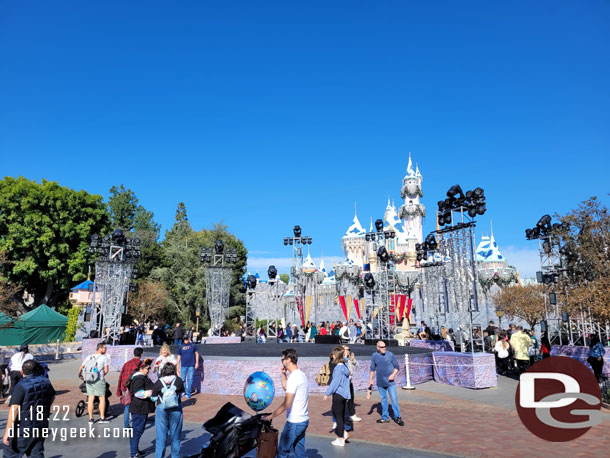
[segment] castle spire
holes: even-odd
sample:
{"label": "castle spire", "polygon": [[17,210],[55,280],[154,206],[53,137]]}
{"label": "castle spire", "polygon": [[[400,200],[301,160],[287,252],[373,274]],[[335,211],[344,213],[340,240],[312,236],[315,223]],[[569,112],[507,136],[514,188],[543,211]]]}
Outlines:
{"label": "castle spire", "polygon": [[406,170],[408,176],[413,176],[415,175],[415,171],[413,170],[413,166],[412,161],[411,154],[409,151],[409,159],[407,168],[407,172]]}

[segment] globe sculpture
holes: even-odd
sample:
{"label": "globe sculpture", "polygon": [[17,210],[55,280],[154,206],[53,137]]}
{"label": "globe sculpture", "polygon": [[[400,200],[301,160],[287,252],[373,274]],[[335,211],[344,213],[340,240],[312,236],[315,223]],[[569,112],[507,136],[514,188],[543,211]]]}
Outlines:
{"label": "globe sculpture", "polygon": [[267,373],[261,371],[257,371],[248,376],[244,388],[244,398],[248,406],[256,412],[266,409],[271,403],[274,397],[275,392],[273,380],[271,378]]}

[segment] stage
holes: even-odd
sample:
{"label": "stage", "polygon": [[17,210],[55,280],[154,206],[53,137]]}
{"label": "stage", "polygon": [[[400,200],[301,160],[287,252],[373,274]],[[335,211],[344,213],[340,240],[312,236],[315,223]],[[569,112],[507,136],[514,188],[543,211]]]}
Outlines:
{"label": "stage", "polygon": [[[337,345],[329,344],[297,343],[267,343],[263,344],[247,343],[239,344],[217,344],[211,345],[197,344],[199,354],[203,360],[221,359],[226,360],[243,360],[267,358],[273,359],[279,362],[282,350],[289,348],[295,349],[300,359],[327,361],[331,350]],[[396,346],[387,348],[399,358],[404,359],[404,354],[424,354],[431,353],[432,349]],[[352,344],[348,347],[354,352],[357,358],[369,360],[371,356],[376,350],[376,345],[371,345]],[[159,354],[160,347],[146,347],[144,351],[144,357],[156,358]],[[173,355],[177,350],[177,346],[170,346]]]}

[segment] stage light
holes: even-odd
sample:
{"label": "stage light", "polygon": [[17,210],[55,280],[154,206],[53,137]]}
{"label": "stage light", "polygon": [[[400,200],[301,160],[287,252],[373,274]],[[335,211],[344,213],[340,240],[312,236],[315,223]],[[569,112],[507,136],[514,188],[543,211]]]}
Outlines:
{"label": "stage light", "polygon": [[390,232],[388,231],[384,231],[384,236],[386,239],[389,238],[390,234]]}
{"label": "stage light", "polygon": [[416,259],[418,262],[422,260],[423,258],[423,253],[421,252],[417,252]]}
{"label": "stage light", "polygon": [[301,237],[301,227],[299,225],[295,225],[293,229],[294,238],[295,237],[297,238]]}
{"label": "stage light", "polygon": [[446,195],[450,198],[456,198],[454,197],[458,194],[463,197],[463,192],[460,186],[456,184],[449,189]]}
{"label": "stage light", "polygon": [[384,224],[382,219],[377,219],[375,222],[375,227],[377,231],[378,232],[382,232]]}
{"label": "stage light", "polygon": [[417,244],[416,242],[415,247],[416,252],[419,252],[422,248],[422,244],[418,243]]}
{"label": "stage light", "polygon": [[122,229],[117,229],[113,232],[112,237],[112,239],[113,243],[117,245],[121,245],[124,243],[125,239]]}
{"label": "stage light", "polygon": [[367,288],[374,288],[375,284],[375,280],[373,274],[369,272],[367,272],[364,276],[364,283]]}
{"label": "stage light", "polygon": [[255,289],[257,284],[257,280],[255,276],[254,275],[250,275],[247,277],[247,281],[246,281],[248,289]]}
{"label": "stage light", "polygon": [[473,194],[477,197],[482,197],[484,195],[484,191],[483,188],[478,187],[474,189]]}
{"label": "stage light", "polygon": [[275,266],[274,265],[270,265],[268,269],[268,276],[270,280],[272,280],[276,278],[277,274],[277,270]]}
{"label": "stage light", "polygon": [[216,240],[215,244],[215,248],[216,254],[222,254],[224,250],[224,244],[222,240]]}
{"label": "stage light", "polygon": [[384,246],[381,246],[377,251],[377,256],[380,261],[386,263],[389,261],[389,254]]}
{"label": "stage light", "polygon": [[291,237],[289,240],[289,245],[293,245],[293,240]]}
{"label": "stage light", "polygon": [[470,207],[467,212],[470,217],[473,218],[477,215],[477,209],[474,207]]}
{"label": "stage light", "polygon": [[546,214],[541,217],[536,226],[542,229],[543,228],[549,227],[551,222],[551,218],[550,215]]}
{"label": "stage light", "polygon": [[428,259],[428,254],[426,250],[423,254],[423,259],[426,260]]}
{"label": "stage light", "polygon": [[551,245],[549,241],[548,240],[544,240],[542,244],[543,251],[548,254],[551,252]]}
{"label": "stage light", "polygon": [[288,238],[284,238],[284,245],[288,245]]}
{"label": "stage light", "polygon": [[478,205],[477,204],[476,210],[476,214],[481,215],[481,216],[485,214],[486,210],[486,204],[482,203],[484,204]]}
{"label": "stage light", "polygon": [[526,239],[530,240],[531,239],[533,238],[534,233],[533,229],[525,229]]}
{"label": "stage light", "polygon": [[395,238],[396,236],[396,235],[395,231],[390,231],[390,238]]}
{"label": "stage light", "polygon": [[367,234],[365,234],[365,239],[367,242],[370,241],[370,236],[367,232]]}
{"label": "stage light", "polygon": [[437,243],[433,232],[426,237],[425,242],[425,246],[431,251],[435,251],[437,247]]}
{"label": "stage light", "polygon": [[376,240],[376,236],[375,233],[371,233],[370,236],[371,241],[375,241]]}

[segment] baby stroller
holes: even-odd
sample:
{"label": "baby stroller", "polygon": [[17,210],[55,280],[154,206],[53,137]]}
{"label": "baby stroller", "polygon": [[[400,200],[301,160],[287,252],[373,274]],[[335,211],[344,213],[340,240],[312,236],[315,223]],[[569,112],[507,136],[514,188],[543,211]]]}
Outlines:
{"label": "baby stroller", "polygon": [[257,447],[259,434],[264,426],[270,427],[270,422],[261,420],[261,417],[267,414],[260,414],[252,416],[230,403],[226,403],[218,412],[215,417],[204,423],[203,428],[211,434],[210,442],[204,445],[200,454],[193,455],[189,458],[238,458],[242,457],[250,451]]}
{"label": "baby stroller", "polygon": [[[106,381],[106,390],[105,394],[106,402],[106,412],[103,413],[99,412],[99,397],[96,396],[94,399],[94,412],[98,411],[101,417],[105,418],[109,408],[109,399],[112,395],[110,388],[110,384]],[[76,417],[81,417],[87,410],[87,399],[79,401],[76,407],[75,412]],[[87,393],[86,384],[84,381],[79,387],[81,392],[85,394]]]}

